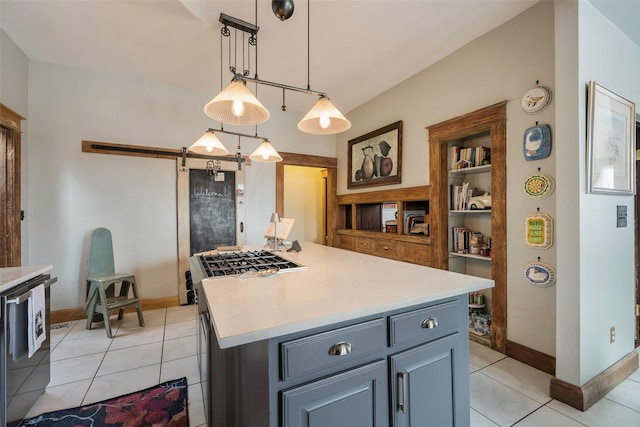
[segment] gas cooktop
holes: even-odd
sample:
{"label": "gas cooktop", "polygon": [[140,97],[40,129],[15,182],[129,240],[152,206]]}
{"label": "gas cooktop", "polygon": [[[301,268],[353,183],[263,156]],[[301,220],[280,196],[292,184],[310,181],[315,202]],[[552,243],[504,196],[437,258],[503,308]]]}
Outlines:
{"label": "gas cooktop", "polygon": [[256,251],[234,252],[208,254],[199,256],[200,262],[207,276],[212,277],[238,276],[244,274],[249,274],[254,273],[258,275],[267,275],[273,272],[294,271],[306,269],[306,267],[286,259],[274,253],[263,250]]}

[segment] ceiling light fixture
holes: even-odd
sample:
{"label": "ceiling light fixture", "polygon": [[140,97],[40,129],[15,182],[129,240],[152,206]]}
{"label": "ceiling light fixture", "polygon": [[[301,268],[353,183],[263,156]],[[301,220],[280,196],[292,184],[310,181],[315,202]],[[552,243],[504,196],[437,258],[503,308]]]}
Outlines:
{"label": "ceiling light fixture", "polygon": [[235,155],[235,159],[238,163],[238,168],[240,171],[243,160],[241,153],[240,138],[242,137],[263,140],[262,144],[249,156],[250,159],[261,162],[278,162],[284,160],[269,142],[268,138],[256,134],[254,135],[224,130],[225,129],[215,129],[209,128],[195,143],[190,146],[188,150],[195,153],[210,156],[226,156],[230,153],[215,134],[218,133],[233,135],[238,137],[238,142],[237,151]]}
{"label": "ceiling light fixture", "polygon": [[289,18],[293,15],[294,9],[294,0],[272,0],[271,4],[274,15],[279,19],[283,21]]}
{"label": "ceiling light fixture", "polygon": [[[310,89],[309,80],[310,47],[309,37],[310,15],[308,6],[307,27],[307,89],[264,80],[258,78],[257,69],[257,34],[259,30],[258,26],[222,13],[219,20],[223,25],[221,32],[222,37],[231,37],[229,27],[241,31],[244,44],[245,34],[249,35],[247,50],[250,51],[251,46],[255,47],[256,71],[253,78],[249,76],[250,71],[244,68],[242,73],[237,73],[236,64],[231,65],[231,41],[229,38],[229,69],[233,74],[232,83],[205,106],[205,113],[210,117],[223,123],[238,125],[249,125],[262,123],[269,118],[269,112],[245,86],[247,82],[279,88],[284,91],[288,90],[318,96],[319,100],[298,124],[298,128],[303,132],[315,134],[333,134],[345,131],[350,128],[351,124],[344,116],[331,102],[326,93]],[[289,3],[273,1],[272,7],[276,13],[274,3]],[[243,63],[245,59],[243,43],[242,54]],[[237,34],[234,48],[237,53]],[[286,105],[282,105],[282,110],[286,112]],[[291,0],[291,13],[293,13],[293,4]],[[256,1],[256,23],[257,21],[257,0]],[[251,54],[246,57],[250,63]]]}

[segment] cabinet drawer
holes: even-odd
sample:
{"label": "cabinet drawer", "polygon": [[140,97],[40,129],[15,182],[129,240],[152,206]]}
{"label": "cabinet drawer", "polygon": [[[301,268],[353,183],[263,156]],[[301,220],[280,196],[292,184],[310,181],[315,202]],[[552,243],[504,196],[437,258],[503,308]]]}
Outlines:
{"label": "cabinet drawer", "polygon": [[[386,329],[385,320],[381,318],[355,325],[286,342],[282,344],[281,359],[283,380],[320,370],[324,368],[330,367],[335,371],[337,366],[344,368],[356,363],[363,363],[361,357],[386,349]],[[343,354],[339,354],[341,349]]]}
{"label": "cabinet drawer", "polygon": [[406,261],[418,264],[425,265],[429,265],[431,261],[431,246],[429,245],[414,243],[405,243],[405,248],[404,257]]}
{"label": "cabinet drawer", "polygon": [[340,248],[353,251],[355,247],[355,238],[354,236],[346,235],[339,235],[339,246]]}
{"label": "cabinet drawer", "polygon": [[455,332],[460,326],[458,323],[458,317],[459,309],[457,300],[452,301],[396,315],[390,317],[390,338],[392,346],[412,341],[426,342],[446,335]]}
{"label": "cabinet drawer", "polygon": [[375,243],[374,252],[375,255],[388,258],[397,259],[402,259],[403,251],[403,243],[401,242],[380,240]]}
{"label": "cabinet drawer", "polygon": [[375,249],[376,241],[373,239],[361,238],[357,238],[356,241],[356,251],[372,253]]}

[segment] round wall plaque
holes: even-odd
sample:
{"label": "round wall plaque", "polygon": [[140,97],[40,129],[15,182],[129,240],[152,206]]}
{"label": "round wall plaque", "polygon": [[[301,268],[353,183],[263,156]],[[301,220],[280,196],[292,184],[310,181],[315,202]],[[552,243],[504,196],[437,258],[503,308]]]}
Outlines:
{"label": "round wall plaque", "polygon": [[526,113],[531,114],[535,114],[541,112],[550,104],[552,96],[551,90],[549,88],[542,86],[538,86],[531,89],[522,96],[521,103],[522,110]]}
{"label": "round wall plaque", "polygon": [[553,267],[545,263],[539,262],[534,262],[526,265],[524,272],[524,276],[529,283],[537,287],[549,287],[555,284],[556,278],[556,273]]}
{"label": "round wall plaque", "polygon": [[553,192],[554,188],[554,181],[552,177],[542,172],[539,172],[527,178],[524,184],[524,190],[529,197],[536,198],[540,199],[549,196]]}

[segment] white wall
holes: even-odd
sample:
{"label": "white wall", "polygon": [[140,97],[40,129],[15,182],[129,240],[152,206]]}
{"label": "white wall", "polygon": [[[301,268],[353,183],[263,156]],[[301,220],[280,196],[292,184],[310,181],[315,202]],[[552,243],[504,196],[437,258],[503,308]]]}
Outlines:
{"label": "white wall", "polygon": [[525,92],[539,83],[554,90],[553,3],[542,1],[510,21],[470,43],[437,63],[353,111],[348,116],[354,126],[344,134],[339,135],[338,152],[338,194],[346,194],[346,172],[348,140],[398,120],[403,120],[403,144],[402,183],[395,188],[429,184],[429,165],[427,137],[425,127],[507,99],[507,190],[508,339],[550,355],[555,355],[555,287],[541,289],[528,285],[523,275],[524,266],[540,257],[549,264],[555,265],[555,249],[543,250],[528,248],[524,240],[524,217],[540,207],[542,212],[555,215],[555,195],[538,202],[527,198],[522,189],[523,181],[539,167],[553,175],[555,164],[553,150],[551,158],[535,162],[525,162],[522,149],[523,132],[537,121],[549,124],[554,131],[554,103],[539,115],[531,116],[521,111],[520,100]]}
{"label": "white wall", "polygon": [[284,169],[284,216],[288,218],[294,218],[295,222],[287,241],[322,243],[322,183],[321,168],[302,167],[286,165]]}
{"label": "white wall", "polygon": [[[28,107],[28,75],[29,59],[19,47],[0,28],[0,102],[27,119]],[[22,122],[23,131],[21,138],[21,187],[21,207],[26,210],[28,195],[28,135],[26,122]],[[23,265],[28,263],[28,232],[25,221],[21,227],[22,242],[21,249],[21,257]]]}
{"label": "white wall", "polygon": [[[215,94],[197,93],[151,83],[110,76],[32,60],[29,75],[29,127],[30,137],[28,226],[29,230],[30,263],[35,264],[52,263],[59,281],[52,295],[52,310],[82,307],[85,300],[84,275],[89,234],[95,227],[106,226],[113,232],[116,270],[136,273],[142,299],[176,296],[178,288],[176,221],[176,164],[170,160],[81,153],[81,140],[88,140],[137,145],[173,148],[188,146],[200,136],[206,128],[220,126],[204,114],[203,107]],[[246,220],[247,244],[262,244],[269,216],[275,207],[275,165],[253,162],[246,170]],[[272,118],[258,129],[259,134],[268,137],[278,150],[334,157],[335,153],[335,137],[320,137],[303,134],[296,129],[299,118],[295,112],[279,114],[279,107],[270,107]],[[247,156],[257,147],[259,140],[242,139],[242,153]],[[233,153],[237,144],[237,137],[221,139]],[[254,126],[228,129],[253,134]]]}
{"label": "white wall", "polygon": [[[634,196],[586,194],[586,167],[587,85],[590,80],[594,80],[638,105],[640,101],[640,48],[587,2],[571,3],[561,2],[556,5],[557,13],[556,27],[566,27],[565,34],[577,53],[563,58],[558,54],[557,74],[567,101],[558,107],[557,123],[566,123],[562,130],[564,147],[558,154],[558,179],[563,199],[562,208],[558,213],[559,233],[558,265],[563,273],[563,289],[558,295],[558,338],[557,377],[572,384],[582,385],[633,350],[634,338],[634,231],[632,219],[626,228],[616,228],[616,205],[627,206],[628,219],[634,218]],[[616,327],[616,342],[609,344],[609,328]]]}

